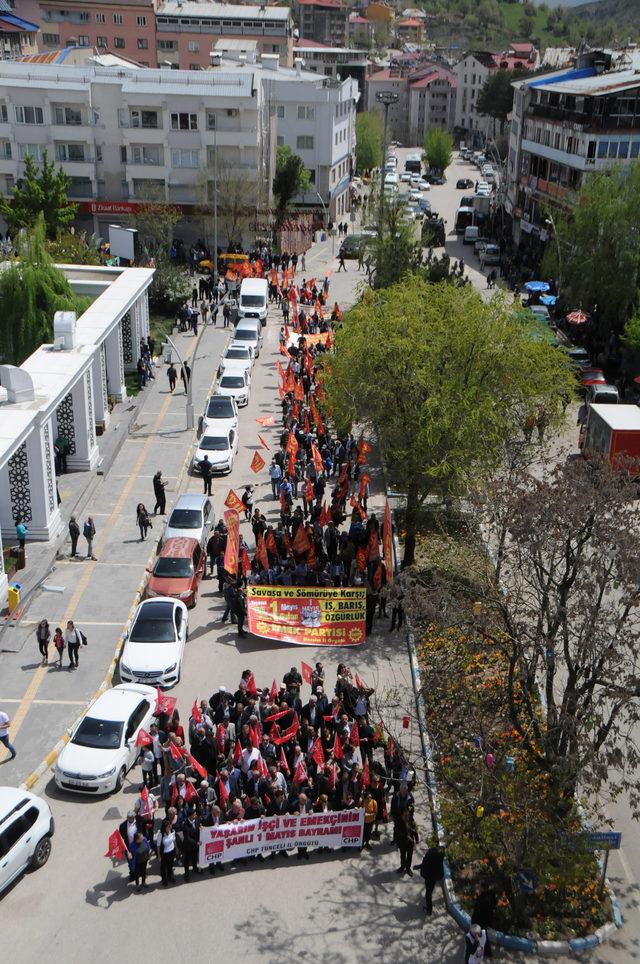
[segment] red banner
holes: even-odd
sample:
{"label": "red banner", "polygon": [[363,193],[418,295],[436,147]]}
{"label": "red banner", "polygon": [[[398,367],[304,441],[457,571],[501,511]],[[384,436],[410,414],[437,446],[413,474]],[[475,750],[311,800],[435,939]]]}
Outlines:
{"label": "red banner", "polygon": [[249,586],[247,596],[248,630],[258,636],[300,645],[319,646],[352,646],[362,644],[365,639],[366,590],[362,587],[337,588],[307,587]]}
{"label": "red banner", "polygon": [[387,499],[385,503],[385,508],[383,532],[383,553],[386,570],[387,583],[391,583],[393,579],[393,562],[392,539],[392,529],[390,507]]}
{"label": "red banner", "polygon": [[251,464],[251,468],[254,473],[260,472],[264,467],[266,463],[258,451],[257,450],[254,454]]}
{"label": "red banner", "polygon": [[244,505],[233,489],[230,489],[226,498],[224,504],[228,509],[233,510],[239,513],[244,511]]}
{"label": "red banner", "polygon": [[224,558],[224,567],[225,571],[235,578],[238,571],[239,547],[239,513],[233,510],[229,510],[224,513],[224,519],[227,530],[227,539]]}

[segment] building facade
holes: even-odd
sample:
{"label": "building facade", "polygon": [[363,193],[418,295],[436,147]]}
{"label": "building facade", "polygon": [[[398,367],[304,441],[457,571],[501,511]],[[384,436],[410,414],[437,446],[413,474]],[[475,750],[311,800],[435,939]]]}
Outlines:
{"label": "building facade", "polygon": [[456,89],[456,75],[451,71],[439,68],[430,71],[425,75],[409,82],[409,102],[408,111],[409,143],[420,145],[429,129],[439,127],[452,131],[455,123]]}
{"label": "building facade", "polygon": [[367,51],[343,47],[332,47],[325,45],[318,45],[314,42],[302,40],[294,48],[294,58],[302,59],[304,69],[337,80],[343,80],[350,76],[358,82],[360,93],[359,108],[364,110],[364,99],[362,95],[365,87],[368,58]]}
{"label": "building facade", "polygon": [[100,52],[108,51],[125,56],[146,66],[157,67],[154,0],[109,0],[105,3],[94,0],[83,2],[76,0],[42,0],[40,24],[41,30],[39,41],[42,50],[55,50],[72,46],[96,49]]}
{"label": "building facade", "polygon": [[39,29],[38,24],[24,17],[17,16],[8,0],[0,0],[0,60],[11,60],[17,57],[34,54],[38,51],[37,38]]}
{"label": "building facade", "polygon": [[300,39],[306,39],[336,47],[344,47],[348,44],[349,30],[349,7],[340,0],[296,0],[296,11]]}
{"label": "building facade", "polygon": [[505,53],[493,53],[486,51],[469,51],[455,66],[457,93],[456,98],[455,127],[459,136],[473,145],[481,146],[492,133],[493,120],[487,115],[480,114],[477,109],[477,102],[481,89],[488,78],[499,70],[528,72],[536,70],[539,63],[539,53],[531,43],[513,44]]}

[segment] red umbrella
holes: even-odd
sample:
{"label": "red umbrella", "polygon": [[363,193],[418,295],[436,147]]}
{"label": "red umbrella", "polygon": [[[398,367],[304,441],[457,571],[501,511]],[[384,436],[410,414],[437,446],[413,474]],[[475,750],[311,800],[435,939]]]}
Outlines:
{"label": "red umbrella", "polygon": [[589,315],[585,312],[580,309],[571,312],[566,316],[566,320],[571,324],[575,325],[579,325],[586,324],[589,320]]}
{"label": "red umbrella", "polygon": [[640,375],[635,377],[634,376],[633,382],[637,384],[640,384]]}

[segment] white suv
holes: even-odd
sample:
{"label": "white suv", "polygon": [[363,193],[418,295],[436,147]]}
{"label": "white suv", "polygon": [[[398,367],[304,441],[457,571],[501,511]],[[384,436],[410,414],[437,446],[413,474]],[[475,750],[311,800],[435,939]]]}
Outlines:
{"label": "white suv", "polygon": [[0,892],[4,891],[27,868],[39,869],[47,862],[51,851],[51,838],[55,829],[54,820],[46,802],[29,792],[10,787],[0,787]]}

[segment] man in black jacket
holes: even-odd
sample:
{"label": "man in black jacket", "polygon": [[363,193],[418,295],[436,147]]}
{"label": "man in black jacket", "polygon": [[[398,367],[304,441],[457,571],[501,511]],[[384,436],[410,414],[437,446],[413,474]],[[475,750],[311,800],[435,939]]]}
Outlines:
{"label": "man in black jacket", "polygon": [[75,517],[76,516],[71,516],[69,521],[68,528],[71,541],[71,548],[70,557],[78,557],[77,548],[78,539],[80,534],[80,529]]}
{"label": "man in black jacket", "polygon": [[444,873],[444,850],[439,847],[432,847],[427,850],[424,856],[419,869],[422,876],[425,882],[425,910],[428,915],[432,915],[432,895],[436,882],[443,879]]}
{"label": "man in black jacket", "polygon": [[195,809],[191,806],[188,818],[183,825],[183,845],[184,879],[189,881],[191,868],[193,868],[194,872],[199,873],[198,862],[199,839],[200,823],[199,819],[196,815]]}

